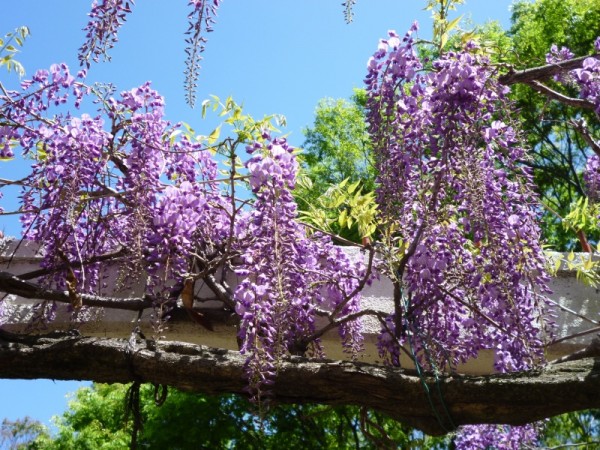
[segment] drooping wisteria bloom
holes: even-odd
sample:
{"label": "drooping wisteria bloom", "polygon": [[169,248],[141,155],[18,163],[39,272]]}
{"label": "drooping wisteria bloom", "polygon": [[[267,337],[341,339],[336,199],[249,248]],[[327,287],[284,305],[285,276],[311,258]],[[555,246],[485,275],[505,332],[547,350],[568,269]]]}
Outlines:
{"label": "drooping wisteria bloom", "polygon": [[[91,61],[98,62],[101,58],[106,61],[110,61],[109,51],[118,42],[118,31],[125,22],[132,11],[133,0],[94,0],[88,15],[90,19],[84,30],[86,34],[86,40],[79,50],[78,58],[82,66],[90,67]],[[206,34],[212,31],[216,16],[221,0],[189,0],[188,5],[192,8],[188,15],[188,28],[186,32],[186,64],[184,86],[186,93],[186,100],[190,106],[194,108],[196,84],[200,69],[200,64],[207,40]]]}
{"label": "drooping wisteria bloom", "polygon": [[[578,89],[580,98],[589,101],[594,107],[596,115],[600,115],[600,59],[596,56],[591,56],[584,59],[581,67],[562,74],[558,75],[556,79]],[[594,154],[587,159],[583,176],[585,183],[586,193],[590,199],[597,201],[600,178],[599,158],[599,154]],[[557,62],[571,58],[575,55],[567,48],[563,46],[559,51],[556,45],[553,45],[550,52],[547,56],[547,61],[550,63]],[[596,52],[600,52],[600,37],[595,40],[594,47]],[[579,126],[584,128],[587,126],[585,121],[579,119]]]}
{"label": "drooping wisteria bloom", "polygon": [[545,288],[544,258],[539,240],[538,203],[528,171],[514,162],[525,158],[526,150],[509,113],[511,108],[506,96],[506,88],[496,81],[486,60],[468,51],[446,53],[434,62],[431,70],[425,71],[414,45],[413,35],[417,28],[415,24],[403,38],[392,30],[369,61],[366,81],[368,93],[368,118],[379,174],[378,201],[385,223],[392,224],[403,251],[389,271],[398,284],[394,313],[380,340],[381,352],[398,365],[398,345],[409,345],[420,364],[434,370],[452,369],[484,349],[493,349],[496,369],[502,371],[525,369],[542,360],[545,325],[542,318],[546,305],[541,294]]}
{"label": "drooping wisteria bloom", "polygon": [[227,184],[218,180],[218,163],[209,149],[164,119],[164,99],[147,83],[116,95],[101,95],[96,116],[54,114],[51,107],[96,97],[97,92],[86,87],[81,79],[72,78],[66,66],[53,66],[50,71],[41,71],[23,85],[23,92],[9,92],[1,107],[9,125],[0,135],[0,146],[18,146],[36,162],[22,189],[24,237],[40,243],[44,252],[42,266],[48,270],[47,285],[81,293],[109,293],[104,281],[110,268],[100,262],[116,256],[125,272],[119,277],[121,283],[145,281],[145,295],[154,301],[158,329],[181,295],[185,284],[232,271],[243,278],[224,304],[239,315],[242,350],[247,357],[248,384],[259,397],[283,355],[308,353],[322,355],[319,337],[330,328],[337,328],[346,351],[354,357],[362,349],[359,284],[366,282],[362,255],[355,260],[333,245],[329,237],[315,232],[310,236],[298,221],[292,192],[298,167],[293,150],[285,140],[266,135],[248,146],[247,179],[256,199],[241,207]]}
{"label": "drooping wisteria bloom", "polygon": [[587,160],[586,165],[584,172],[584,180],[585,184],[586,192],[590,200],[597,202],[599,200],[600,192],[600,157],[594,154]]}
{"label": "drooping wisteria bloom", "polygon": [[595,110],[596,114],[600,114],[600,60],[595,57],[587,57],[583,63],[582,68],[573,70],[571,73],[580,90],[580,97],[591,102],[595,105]]}
{"label": "drooping wisteria bloom", "polygon": [[[528,369],[543,361],[544,337],[550,330],[542,318],[549,308],[542,295],[546,290],[546,278],[538,222],[539,207],[529,171],[515,162],[526,158],[527,149],[510,114],[511,106],[506,96],[507,88],[498,83],[487,60],[470,52],[475,46],[469,43],[464,51],[444,53],[427,71],[416,50],[413,35],[417,30],[416,23],[403,38],[391,30],[367,65],[368,119],[379,175],[378,200],[384,223],[393,224],[395,240],[402,250],[387,271],[396,283],[395,311],[387,320],[379,340],[380,351],[389,363],[400,365],[400,347],[405,346],[420,366],[435,372],[452,370],[485,349],[495,352],[495,369],[502,372]],[[493,443],[494,448],[514,448],[536,434],[531,427],[503,427],[464,428],[458,439],[461,448],[486,448]],[[553,58],[569,58],[568,51],[555,49]]]}
{"label": "drooping wisteria bloom", "polygon": [[131,12],[131,5],[135,2],[132,0],[94,0],[89,14],[90,20],[84,29],[86,32],[86,40],[79,50],[79,60],[81,64],[90,67],[90,60],[98,62],[101,57],[107,61],[111,61],[108,52],[115,44],[118,40],[118,33],[119,29],[127,19],[127,15]]}
{"label": "drooping wisteria bloom", "polygon": [[[277,361],[287,354],[303,354],[308,351],[315,355],[323,355],[318,339],[310,338],[317,330],[317,319],[321,311],[335,312],[335,318],[342,318],[360,310],[360,297],[355,290],[365,269],[359,261],[352,261],[341,249],[334,247],[328,237],[317,234],[308,236],[304,227],[298,222],[296,206],[292,194],[298,165],[292,149],[284,139],[272,139],[265,133],[263,141],[247,147],[251,157],[246,164],[250,177],[249,182],[256,199],[247,223],[247,238],[239,240],[251,242],[242,251],[242,262],[235,271],[244,278],[235,291],[236,311],[241,318],[240,335],[242,353],[247,355],[246,371],[253,395],[260,396],[274,378],[277,368]],[[360,320],[343,322],[339,329],[345,348],[353,355],[361,349],[362,339]]]}
{"label": "drooping wisteria bloom", "polygon": [[535,447],[537,440],[541,424],[531,424],[524,426],[494,425],[473,425],[461,427],[460,431],[457,436],[454,442],[457,450],[485,450],[489,449],[500,450],[520,450],[524,448]]}
{"label": "drooping wisteria bloom", "polygon": [[192,9],[188,15],[188,28],[186,32],[188,36],[185,40],[187,44],[186,51],[186,60],[185,79],[184,86],[186,93],[186,102],[192,107],[194,107],[195,101],[195,94],[196,84],[200,69],[200,64],[207,40],[206,34],[213,31],[213,27],[219,6],[222,0],[190,0],[188,4]]}

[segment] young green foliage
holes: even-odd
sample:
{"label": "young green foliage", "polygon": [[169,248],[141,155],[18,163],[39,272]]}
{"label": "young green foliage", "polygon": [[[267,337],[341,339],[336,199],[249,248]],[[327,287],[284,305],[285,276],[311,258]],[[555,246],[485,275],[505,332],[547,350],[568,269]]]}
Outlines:
{"label": "young green foliage", "polygon": [[20,77],[25,76],[25,70],[22,64],[15,59],[15,55],[20,51],[19,48],[23,47],[25,39],[31,34],[27,26],[22,26],[17,28],[12,32],[8,33],[2,38],[0,38],[0,67],[5,65],[8,72],[14,71]]}

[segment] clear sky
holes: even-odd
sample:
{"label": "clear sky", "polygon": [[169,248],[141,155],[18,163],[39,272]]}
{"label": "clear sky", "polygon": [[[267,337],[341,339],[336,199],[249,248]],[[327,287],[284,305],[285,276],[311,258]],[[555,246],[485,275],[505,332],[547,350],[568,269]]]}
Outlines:
{"label": "clear sky", "polygon": [[[316,103],[323,97],[349,97],[354,87],[361,87],[367,61],[389,28],[403,34],[416,19],[421,25],[420,38],[431,37],[430,13],[423,11],[424,0],[357,0],[354,23],[345,25],[340,0],[223,0],[214,32],[210,33],[198,84],[197,105],[211,94],[224,98],[230,95],[239,103],[243,103],[246,111],[256,117],[277,113],[286,115],[289,139],[294,146],[301,146],[303,142],[302,130],[311,124]],[[92,65],[87,81],[111,82],[120,90],[128,90],[148,80],[165,97],[167,116],[172,122],[185,121],[201,134],[211,132],[217,122],[213,117],[202,122],[199,109],[191,110],[184,102],[183,79],[187,0],[137,0],[132,12],[119,34],[119,42],[111,53],[112,62]],[[90,0],[20,0],[4,2],[0,19],[0,34],[4,35],[18,26],[27,25],[33,33],[16,59],[24,64],[28,75],[41,68],[47,68],[54,63],[65,62],[76,72],[77,50],[83,42]],[[27,381],[0,380],[0,419],[7,417],[13,420],[28,415],[49,424],[50,417],[63,411],[66,406],[65,394],[79,387],[79,382]],[[453,16],[464,14],[476,24],[497,19],[505,28],[509,26],[511,0],[468,0]],[[27,170],[23,164],[0,164],[0,178],[16,178]],[[18,223],[14,218],[0,217],[0,230],[18,236]],[[13,89],[19,81],[17,76],[0,69],[0,82]],[[7,210],[16,204],[8,198],[0,200]]]}

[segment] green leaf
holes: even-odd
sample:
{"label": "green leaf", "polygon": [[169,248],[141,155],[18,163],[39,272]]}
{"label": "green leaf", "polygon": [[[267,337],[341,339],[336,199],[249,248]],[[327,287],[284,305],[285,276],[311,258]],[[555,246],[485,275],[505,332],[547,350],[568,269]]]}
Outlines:
{"label": "green leaf", "polygon": [[354,183],[352,183],[349,187],[348,185],[347,192],[350,194],[354,193],[354,192],[360,183],[360,180],[359,180]]}
{"label": "green leaf", "polygon": [[201,112],[201,117],[204,118],[206,117],[206,113],[208,108],[209,107],[211,102],[209,99],[206,99],[202,102],[201,107],[202,107]]}
{"label": "green leaf", "polygon": [[169,141],[171,145],[173,145],[176,139],[176,137],[182,133],[183,133],[183,131],[179,129],[172,131],[169,136]]}
{"label": "green leaf", "polygon": [[22,26],[17,29],[23,39],[24,39],[29,35],[31,34],[29,28],[26,26]]}
{"label": "green leaf", "polygon": [[347,220],[347,211],[345,208],[341,213],[338,218],[338,223],[341,227],[345,227]]}
{"label": "green leaf", "polygon": [[554,271],[557,272],[560,268],[562,264],[562,262],[560,258],[556,258],[554,262]]}
{"label": "green leaf", "polygon": [[342,194],[338,194],[333,200],[333,208],[337,208],[343,204],[346,200],[346,197]]}
{"label": "green leaf", "polygon": [[446,27],[446,32],[448,32],[455,28],[462,18],[464,16],[462,15],[458,17],[450,22]]}
{"label": "green leaf", "polygon": [[220,135],[221,129],[221,125],[220,125],[211,132],[207,138],[207,141],[209,145],[211,145],[215,143],[218,139]]}
{"label": "green leaf", "polygon": [[445,32],[441,34],[440,41],[440,47],[442,50],[445,46],[448,40],[448,33]]}

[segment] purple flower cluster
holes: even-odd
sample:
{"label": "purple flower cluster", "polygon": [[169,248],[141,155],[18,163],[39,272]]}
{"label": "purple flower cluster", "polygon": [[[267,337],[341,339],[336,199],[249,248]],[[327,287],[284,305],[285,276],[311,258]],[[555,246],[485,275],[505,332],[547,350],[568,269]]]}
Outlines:
{"label": "purple flower cluster", "polygon": [[208,241],[205,237],[206,231],[210,231],[211,217],[207,195],[196,185],[188,181],[184,181],[177,186],[169,186],[164,190],[151,214],[152,220],[151,230],[149,233],[146,259],[149,263],[148,272],[157,279],[150,285],[164,289],[169,286],[169,282],[183,279],[190,272],[189,261],[189,255],[195,251],[200,239]]}
{"label": "purple flower cluster", "polygon": [[432,70],[426,71],[415,50],[412,35],[418,28],[415,24],[403,39],[391,31],[368,63],[368,119],[379,171],[378,201],[385,223],[395,224],[397,241],[403,243],[404,252],[388,269],[398,284],[401,298],[396,298],[395,312],[380,341],[381,352],[397,364],[398,346],[410,345],[422,365],[432,369],[452,369],[484,349],[494,349],[496,356],[496,369],[502,371],[518,370],[530,367],[543,358],[543,337],[546,326],[541,319],[546,305],[540,293],[545,287],[544,257],[539,243],[538,204],[529,173],[514,162],[523,158],[525,149],[509,115],[510,105],[505,96],[507,90],[494,79],[486,60],[465,51],[447,53],[433,63]]}
{"label": "purple flower cluster", "polygon": [[580,90],[580,97],[593,103],[594,103],[596,114],[600,114],[600,60],[595,57],[589,57],[584,60],[582,68],[573,70],[571,73]]}
{"label": "purple flower cluster", "polygon": [[[49,71],[38,71],[32,79],[24,82],[22,92],[10,92],[0,99],[0,109],[7,122],[0,135],[0,148],[19,147],[35,161],[21,194],[23,237],[43,243],[45,258],[42,265],[48,269],[60,267],[48,281],[64,289],[66,276],[64,262],[71,261],[79,292],[99,292],[103,275],[100,264],[87,262],[119,250],[131,269],[145,266],[150,278],[149,291],[164,292],[158,281],[159,273],[163,276],[162,283],[168,285],[191,270],[186,264],[192,251],[214,253],[213,246],[225,239],[229,232],[229,217],[218,187],[213,181],[217,175],[216,163],[209,152],[187,138],[169,139],[175,129],[164,118],[164,100],[148,83],[123,93],[117,98],[102,98],[96,118],[84,113],[79,117],[54,112],[52,108],[67,103],[71,97],[76,105],[93,92],[80,81],[75,80],[64,65],[53,65]],[[172,185],[164,184],[169,177]]]}
{"label": "purple flower cluster", "polygon": [[[574,70],[556,75],[555,79],[564,83],[573,84],[579,88],[579,94],[581,98],[592,102],[595,106],[596,114],[600,114],[600,61],[597,56],[590,56],[583,61],[582,67]],[[556,45],[552,45],[550,52],[546,56],[546,61],[550,64],[574,58],[574,54],[567,48],[563,47],[559,50]],[[594,46],[596,52],[600,52],[600,37],[596,39]]]}
{"label": "purple flower cluster", "polygon": [[[100,240],[83,238],[94,226],[89,223],[95,212],[106,199],[97,195],[96,174],[105,163],[102,157],[102,148],[109,142],[109,134],[103,129],[104,121],[85,114],[78,118],[67,114],[54,114],[51,118],[47,117],[52,108],[65,104],[71,95],[77,105],[89,91],[82,83],[83,72],[79,73],[76,80],[70,73],[68,68],[64,65],[52,65],[49,71],[39,70],[31,80],[23,81],[23,92],[8,92],[0,98],[0,112],[7,122],[0,137],[0,148],[19,147],[35,161],[21,196],[21,209],[25,212],[21,218],[24,228],[24,237],[45,243],[46,255],[43,266],[51,267],[61,263],[64,258],[76,260],[111,245]],[[74,272],[81,277],[80,284],[85,289],[89,289],[96,284],[97,276],[86,276],[79,267]],[[97,271],[97,267],[90,267],[89,272]]]}
{"label": "purple flower cluster", "polygon": [[[231,186],[217,180],[218,163],[207,149],[164,119],[164,100],[148,83],[114,97],[86,87],[83,72],[74,77],[65,65],[55,65],[24,82],[22,91],[0,94],[0,158],[13,157],[15,147],[35,161],[21,193],[24,237],[41,243],[45,254],[42,265],[50,271],[46,283],[65,289],[67,277],[74,276],[77,292],[103,293],[104,260],[117,253],[122,265],[148,279],[147,290],[160,310],[173,306],[185,282],[232,271],[242,279],[232,294],[223,282],[219,294],[230,296],[225,303],[239,315],[241,351],[247,356],[246,371],[251,392],[260,399],[274,378],[281,357],[293,354],[323,354],[319,339],[325,332],[337,328],[346,350],[353,356],[362,349],[360,290],[367,274],[363,264],[332,245],[330,238],[319,233],[310,233],[299,223],[292,193],[299,164],[285,139],[271,137],[267,132],[248,146],[244,177],[254,194],[253,201],[238,201]],[[384,255],[391,255],[384,269],[395,282],[394,313],[385,319],[379,339],[380,354],[390,363],[399,366],[401,349],[408,346],[418,365],[433,371],[452,370],[485,349],[494,351],[497,371],[529,369],[543,359],[543,337],[551,334],[544,295],[546,279],[538,222],[539,207],[529,171],[515,162],[525,158],[526,149],[511,114],[506,87],[499,84],[487,60],[471,53],[473,45],[460,52],[448,52],[429,65],[419,58],[414,43],[415,24],[403,38],[391,30],[368,63],[368,121],[379,172],[377,198],[388,246],[379,247]],[[204,26],[208,32],[220,1],[191,1],[189,75],[196,76]],[[111,34],[129,9],[127,3],[106,1],[94,7],[89,36]],[[581,96],[600,107],[600,62],[590,57],[569,76],[581,87]],[[467,427],[456,443],[484,449],[504,426]],[[69,101],[77,107],[91,95],[99,106],[96,116],[59,113]],[[513,427],[498,449],[533,440],[534,429]],[[591,196],[600,183],[599,157],[591,157],[584,176]],[[552,48],[548,62],[558,62],[572,56],[567,49]],[[234,183],[237,173],[232,170],[226,183]],[[111,14],[118,19],[104,23]],[[38,309],[52,311],[52,304]]]}
{"label": "purple flower cluster", "polygon": [[94,0],[89,14],[90,20],[84,29],[87,32],[86,37],[86,41],[79,50],[79,60],[82,66],[90,67],[90,59],[97,63],[101,57],[109,61],[110,59],[108,52],[118,40],[117,35],[119,29],[126,20],[127,14],[131,13],[131,9],[130,4],[134,4],[133,0],[99,0]]}
{"label": "purple flower cluster", "polygon": [[[568,48],[563,46],[559,49],[554,43],[551,47],[550,52],[546,54],[546,62],[549,64],[554,64],[571,59],[575,56]],[[555,75],[553,80],[565,83],[568,83],[572,80],[568,73],[560,73]]]}
{"label": "purple flower cluster", "polygon": [[[106,61],[110,61],[109,51],[118,40],[117,35],[120,28],[125,22],[133,4],[134,0],[94,0],[89,14],[90,20],[84,29],[87,33],[85,43],[80,47],[78,57],[82,66],[90,67],[91,61],[98,62],[101,57]],[[218,8],[222,0],[189,0],[188,4],[192,9],[188,16],[188,28],[186,32],[187,38],[185,78],[184,86],[186,93],[186,100],[192,108],[195,102],[195,89],[200,67],[201,55],[205,48],[206,38],[205,34],[212,31]]]}
{"label": "purple flower cluster", "polygon": [[457,436],[454,442],[457,450],[484,450],[488,449],[505,450],[519,450],[529,446],[534,447],[537,441],[540,425],[539,423],[522,426],[496,425],[474,425],[461,427],[460,431]]}
{"label": "purple flower cluster", "polygon": [[12,127],[8,126],[0,126],[0,141],[4,143],[0,149],[0,159],[7,158],[14,158],[14,153],[12,149],[12,144],[19,136],[18,132]]}
{"label": "purple flower cluster", "polygon": [[[594,105],[596,114],[600,116],[600,59],[596,56],[590,56],[583,61],[582,67],[574,70],[556,75],[555,79],[561,82],[579,88],[579,97],[590,102]],[[600,184],[600,167],[599,156],[595,154],[588,159],[584,173],[584,179],[586,187],[586,193],[592,199],[597,201]],[[574,54],[567,48],[563,46],[559,51],[556,45],[553,45],[546,58],[548,63],[555,63],[573,58]],[[594,46],[596,52],[600,52],[600,37],[596,39]],[[581,122],[581,126],[585,126],[585,122]]]}
{"label": "purple flower cluster", "polygon": [[[244,278],[235,291],[236,311],[241,318],[240,335],[242,342],[241,351],[248,356],[246,370],[252,392],[259,397],[276,373],[278,360],[286,354],[304,354],[307,350],[317,355],[322,354],[318,340],[311,338],[317,328],[317,317],[320,312],[334,312],[334,319],[359,311],[359,296],[355,294],[359,277],[364,270],[360,262],[353,262],[339,249],[334,247],[328,238],[319,235],[307,236],[305,229],[297,220],[297,213],[292,191],[298,166],[291,149],[284,139],[272,139],[265,133],[263,141],[247,147],[251,157],[246,164],[250,177],[249,182],[256,197],[254,207],[249,216],[240,264],[235,271]],[[346,347],[351,352],[359,351],[361,344],[360,322],[356,320],[344,323],[339,329]]]}
{"label": "purple flower cluster", "polygon": [[554,43],[551,47],[550,52],[546,56],[546,61],[548,64],[552,64],[571,59],[575,56],[568,48],[563,46],[559,49]]}
{"label": "purple flower cluster", "polygon": [[600,157],[594,153],[587,161],[583,176],[585,184],[586,192],[590,200],[597,202],[599,200],[600,190]]}
{"label": "purple flower cluster", "polygon": [[[338,328],[345,349],[354,356],[362,347],[359,292],[366,270],[361,261],[353,261],[327,237],[314,232],[310,237],[299,222],[292,193],[298,164],[288,142],[264,134],[261,141],[249,145],[246,178],[256,197],[255,202],[241,202],[233,197],[232,190],[217,179],[219,171],[211,152],[164,119],[164,99],[147,83],[114,97],[89,88],[69,75],[67,66],[53,66],[50,71],[39,71],[32,80],[23,83],[23,92],[9,92],[0,99],[0,110],[6,119],[0,134],[0,148],[19,147],[35,161],[30,174],[23,185],[22,198],[24,237],[41,243],[44,253],[43,267],[49,269],[48,284],[65,290],[68,282],[77,293],[105,293],[103,282],[111,255],[118,255],[120,265],[128,270],[127,279],[147,278],[147,294],[154,298],[159,327],[167,312],[175,303],[186,282],[233,271],[244,277],[226,304],[239,314],[242,351],[248,356],[247,369],[250,385],[257,396],[273,375],[280,357],[289,354],[322,353],[318,338],[329,329]],[[99,106],[97,116],[61,114],[52,109],[72,101],[78,103],[91,96]]]}

